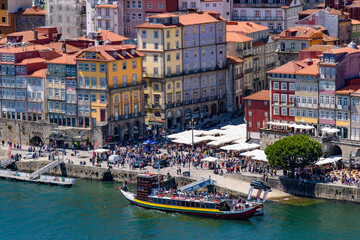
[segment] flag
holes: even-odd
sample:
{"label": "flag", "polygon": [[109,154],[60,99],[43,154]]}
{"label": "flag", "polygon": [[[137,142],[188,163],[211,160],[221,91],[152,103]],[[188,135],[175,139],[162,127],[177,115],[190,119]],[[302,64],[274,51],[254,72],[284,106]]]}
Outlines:
{"label": "flag", "polygon": [[10,143],[8,150],[8,158],[10,159],[11,158],[11,154],[12,146]]}
{"label": "flag", "polygon": [[95,141],[94,146],[94,150],[98,149],[97,148],[98,141]]}

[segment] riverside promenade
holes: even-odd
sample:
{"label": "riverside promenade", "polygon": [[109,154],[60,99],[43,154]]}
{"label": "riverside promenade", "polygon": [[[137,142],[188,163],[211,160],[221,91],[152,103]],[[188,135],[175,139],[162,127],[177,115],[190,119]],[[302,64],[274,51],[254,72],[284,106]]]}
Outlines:
{"label": "riverside promenade", "polygon": [[[224,192],[228,191],[245,196],[247,195],[251,184],[249,182],[233,178],[227,174],[222,175],[214,174],[212,170],[202,169],[196,169],[191,166],[190,169],[190,177],[192,181],[200,180],[202,178],[207,178],[211,177],[212,179],[217,181],[217,187],[221,188]],[[101,167],[93,166],[89,159],[93,153],[92,151],[78,151],[76,156],[71,156],[72,150],[67,149],[64,157],[66,168],[76,168],[77,175],[68,175],[72,177],[94,179],[94,177],[84,177],[84,169],[96,171],[100,170],[105,171],[109,168],[106,162],[101,163]],[[143,172],[157,173],[159,169],[155,169],[151,166],[148,166],[143,169],[136,168],[135,170],[130,169],[127,163],[124,168],[116,166],[112,168],[112,172],[118,172],[129,173],[133,176]],[[48,161],[48,157],[40,157],[35,159],[26,159],[22,158],[20,162],[16,162],[20,170],[28,170],[34,171],[38,170],[33,167],[30,169],[27,168],[32,163]],[[282,199],[292,196],[291,195],[279,190],[274,189],[268,196],[268,200]],[[177,170],[178,166],[173,166],[160,169],[160,174],[165,174],[169,173],[173,176],[185,179],[189,178],[181,175],[177,175]],[[20,153],[23,156],[28,153],[26,145],[22,150],[13,149],[12,154]],[[7,147],[0,146],[0,152],[4,157],[4,153],[7,149]],[[182,174],[185,171],[189,171],[189,167],[187,163],[185,167],[181,167]],[[87,165],[81,165],[80,162],[85,162]],[[258,173],[253,175],[261,177]],[[32,164],[32,166],[36,166],[36,164]]]}

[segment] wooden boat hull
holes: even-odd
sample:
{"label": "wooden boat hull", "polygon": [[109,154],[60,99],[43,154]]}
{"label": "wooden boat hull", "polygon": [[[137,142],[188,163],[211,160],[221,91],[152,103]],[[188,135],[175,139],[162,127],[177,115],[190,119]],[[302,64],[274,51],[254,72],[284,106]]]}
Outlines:
{"label": "wooden boat hull", "polygon": [[242,211],[221,211],[218,209],[210,209],[200,208],[186,207],[158,204],[148,202],[136,199],[133,194],[124,191],[120,189],[122,194],[130,203],[143,208],[148,209],[158,210],[171,213],[179,213],[192,215],[197,216],[214,218],[225,219],[247,219],[253,216],[261,205],[246,209]]}

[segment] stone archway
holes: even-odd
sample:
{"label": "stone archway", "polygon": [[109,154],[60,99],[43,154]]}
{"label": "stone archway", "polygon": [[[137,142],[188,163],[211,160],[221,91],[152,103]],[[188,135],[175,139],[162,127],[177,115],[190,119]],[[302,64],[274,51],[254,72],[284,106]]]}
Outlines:
{"label": "stone archway", "polygon": [[121,138],[121,127],[120,125],[116,125],[113,132],[114,140],[116,142],[120,142]]}
{"label": "stone archway", "polygon": [[217,106],[214,102],[211,107],[211,116],[217,115]]}
{"label": "stone archway", "polygon": [[330,146],[332,147],[330,148],[328,156],[342,155],[342,149],[337,145],[332,145],[334,146]]}
{"label": "stone archway", "polygon": [[172,112],[170,110],[167,115],[167,128],[169,129],[173,129],[174,127],[174,117]]}
{"label": "stone archway", "polygon": [[134,125],[133,126],[133,135],[134,139],[138,140],[140,138],[141,130],[141,125],[139,121],[135,121]]}
{"label": "stone archway", "polygon": [[124,125],[123,131],[124,135],[124,140],[126,140],[130,139],[131,135],[131,131],[130,133],[131,129],[129,121],[128,123],[127,121]]}
{"label": "stone archway", "polygon": [[202,115],[204,119],[208,118],[209,116],[209,109],[207,105],[204,105],[202,111]]}
{"label": "stone archway", "polygon": [[35,136],[31,138],[30,141],[30,145],[33,146],[38,146],[43,143],[44,143],[40,137],[39,136]]}
{"label": "stone archway", "polygon": [[181,127],[182,125],[183,120],[183,116],[182,111],[178,109],[176,112],[176,127]]}

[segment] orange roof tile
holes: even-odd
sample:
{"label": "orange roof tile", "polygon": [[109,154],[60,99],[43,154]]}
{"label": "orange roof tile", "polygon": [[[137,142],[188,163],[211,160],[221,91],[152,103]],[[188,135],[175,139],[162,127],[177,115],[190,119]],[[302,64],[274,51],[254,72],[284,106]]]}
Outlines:
{"label": "orange roof tile", "polygon": [[268,28],[263,26],[252,22],[240,22],[228,21],[226,25],[226,31],[229,32],[242,32],[246,34],[270,29]]}
{"label": "orange roof tile", "polygon": [[[109,40],[112,42],[117,42],[126,40],[129,39],[125,37],[114,33],[110,31],[105,30],[101,30],[100,33],[100,35],[104,41]],[[84,36],[81,37],[77,39],[79,40],[92,41],[96,41],[94,40],[92,40]]]}
{"label": "orange roof tile", "polygon": [[341,54],[345,53],[358,52],[360,51],[360,49],[356,49],[349,47],[345,47],[343,48],[336,48],[323,52],[325,54]]}
{"label": "orange roof tile", "polygon": [[34,58],[31,58],[25,59],[18,63],[15,64],[17,65],[24,65],[38,63],[46,62],[46,60],[42,58],[38,57]]}
{"label": "orange roof tile", "polygon": [[110,5],[97,5],[96,8],[114,8],[115,9],[119,7],[116,5],[112,5],[108,4]]}
{"label": "orange roof tile", "polygon": [[47,61],[47,63],[54,64],[61,64],[74,65],[76,64],[75,57],[76,59],[76,55],[74,54],[71,55],[67,54],[63,54],[63,55],[57,58]]}
{"label": "orange roof tile", "polygon": [[[59,53],[63,53],[62,49],[63,43],[64,42],[52,42],[48,44],[44,44],[43,46],[46,46],[50,48],[55,49],[53,50]],[[66,44],[66,53],[69,54],[79,52],[81,49],[68,44]]]}
{"label": "orange roof tile", "polygon": [[180,16],[175,14],[169,13],[163,13],[159,14],[156,14],[149,17],[152,18],[166,18],[172,17],[176,17]]}
{"label": "orange roof tile", "polygon": [[268,90],[264,90],[257,92],[244,98],[244,100],[252,100],[265,101],[269,101],[270,99],[270,91]]}
{"label": "orange roof tile", "polygon": [[36,6],[29,8],[25,9],[25,11],[21,14],[24,15],[44,15],[45,17],[46,11],[41,9],[40,9]]}
{"label": "orange roof tile", "polygon": [[39,70],[34,72],[26,76],[30,77],[43,78],[47,77],[46,76],[46,74],[47,70],[45,69],[41,69]]}
{"label": "orange roof tile", "polygon": [[0,53],[17,53],[30,51],[47,50],[53,50],[48,47],[40,45],[29,45],[31,46],[19,47],[10,47],[12,46],[0,48]]}
{"label": "orange roof tile", "polygon": [[248,37],[245,35],[240,33],[234,32],[226,32],[226,38],[227,42],[248,42],[253,40],[252,38]]}
{"label": "orange roof tile", "polygon": [[349,94],[357,92],[359,89],[360,91],[360,85],[356,84],[358,85],[350,85],[343,88],[335,92],[337,94]]}
{"label": "orange roof tile", "polygon": [[[80,53],[76,54],[76,59],[81,59],[77,56],[81,55],[81,53],[86,52],[97,52],[101,54],[105,59],[107,61],[112,61],[117,60],[112,56],[114,55],[107,53],[110,52],[119,51],[124,50],[136,49],[136,46],[131,44],[124,44],[122,45],[104,45],[91,47],[83,50]],[[121,59],[132,58],[137,57],[141,57],[145,56],[144,54],[136,50],[135,50],[135,54],[134,56],[130,55],[127,51],[127,56],[123,56],[120,54],[116,55]],[[95,59],[90,59],[93,60]]]}
{"label": "orange roof tile", "polygon": [[360,21],[355,19],[351,19],[351,24],[354,25],[360,24]]}
{"label": "orange roof tile", "polygon": [[243,60],[237,57],[231,56],[227,56],[227,58],[228,62],[235,63],[242,63],[246,61],[244,60]]}
{"label": "orange roof tile", "polygon": [[339,41],[339,38],[333,37],[323,33],[322,35],[323,39],[323,41],[327,42],[332,41]]}
{"label": "orange roof tile", "polygon": [[323,32],[319,29],[315,29],[314,27],[304,26],[293,26],[295,27],[291,27],[285,30],[280,34],[280,38],[283,39],[308,39],[314,34],[318,33],[322,33]]}
{"label": "orange roof tile", "polygon": [[322,52],[330,50],[335,48],[335,46],[333,45],[313,45],[305,49],[299,51],[302,52],[310,52],[317,51]]}
{"label": "orange roof tile", "polygon": [[297,60],[291,61],[279,67],[269,71],[267,73],[289,74],[293,74],[312,75],[318,75],[319,71],[318,67],[319,59],[312,59],[312,63],[313,64],[309,65],[308,64],[309,59],[305,59],[301,61]]}
{"label": "orange roof tile", "polygon": [[180,15],[179,20],[179,22],[183,25],[193,25],[200,24],[217,22],[221,21],[225,21],[225,19],[221,18],[219,20],[214,17],[210,14],[208,14],[212,12],[193,12],[195,13],[183,14],[185,15]]}

